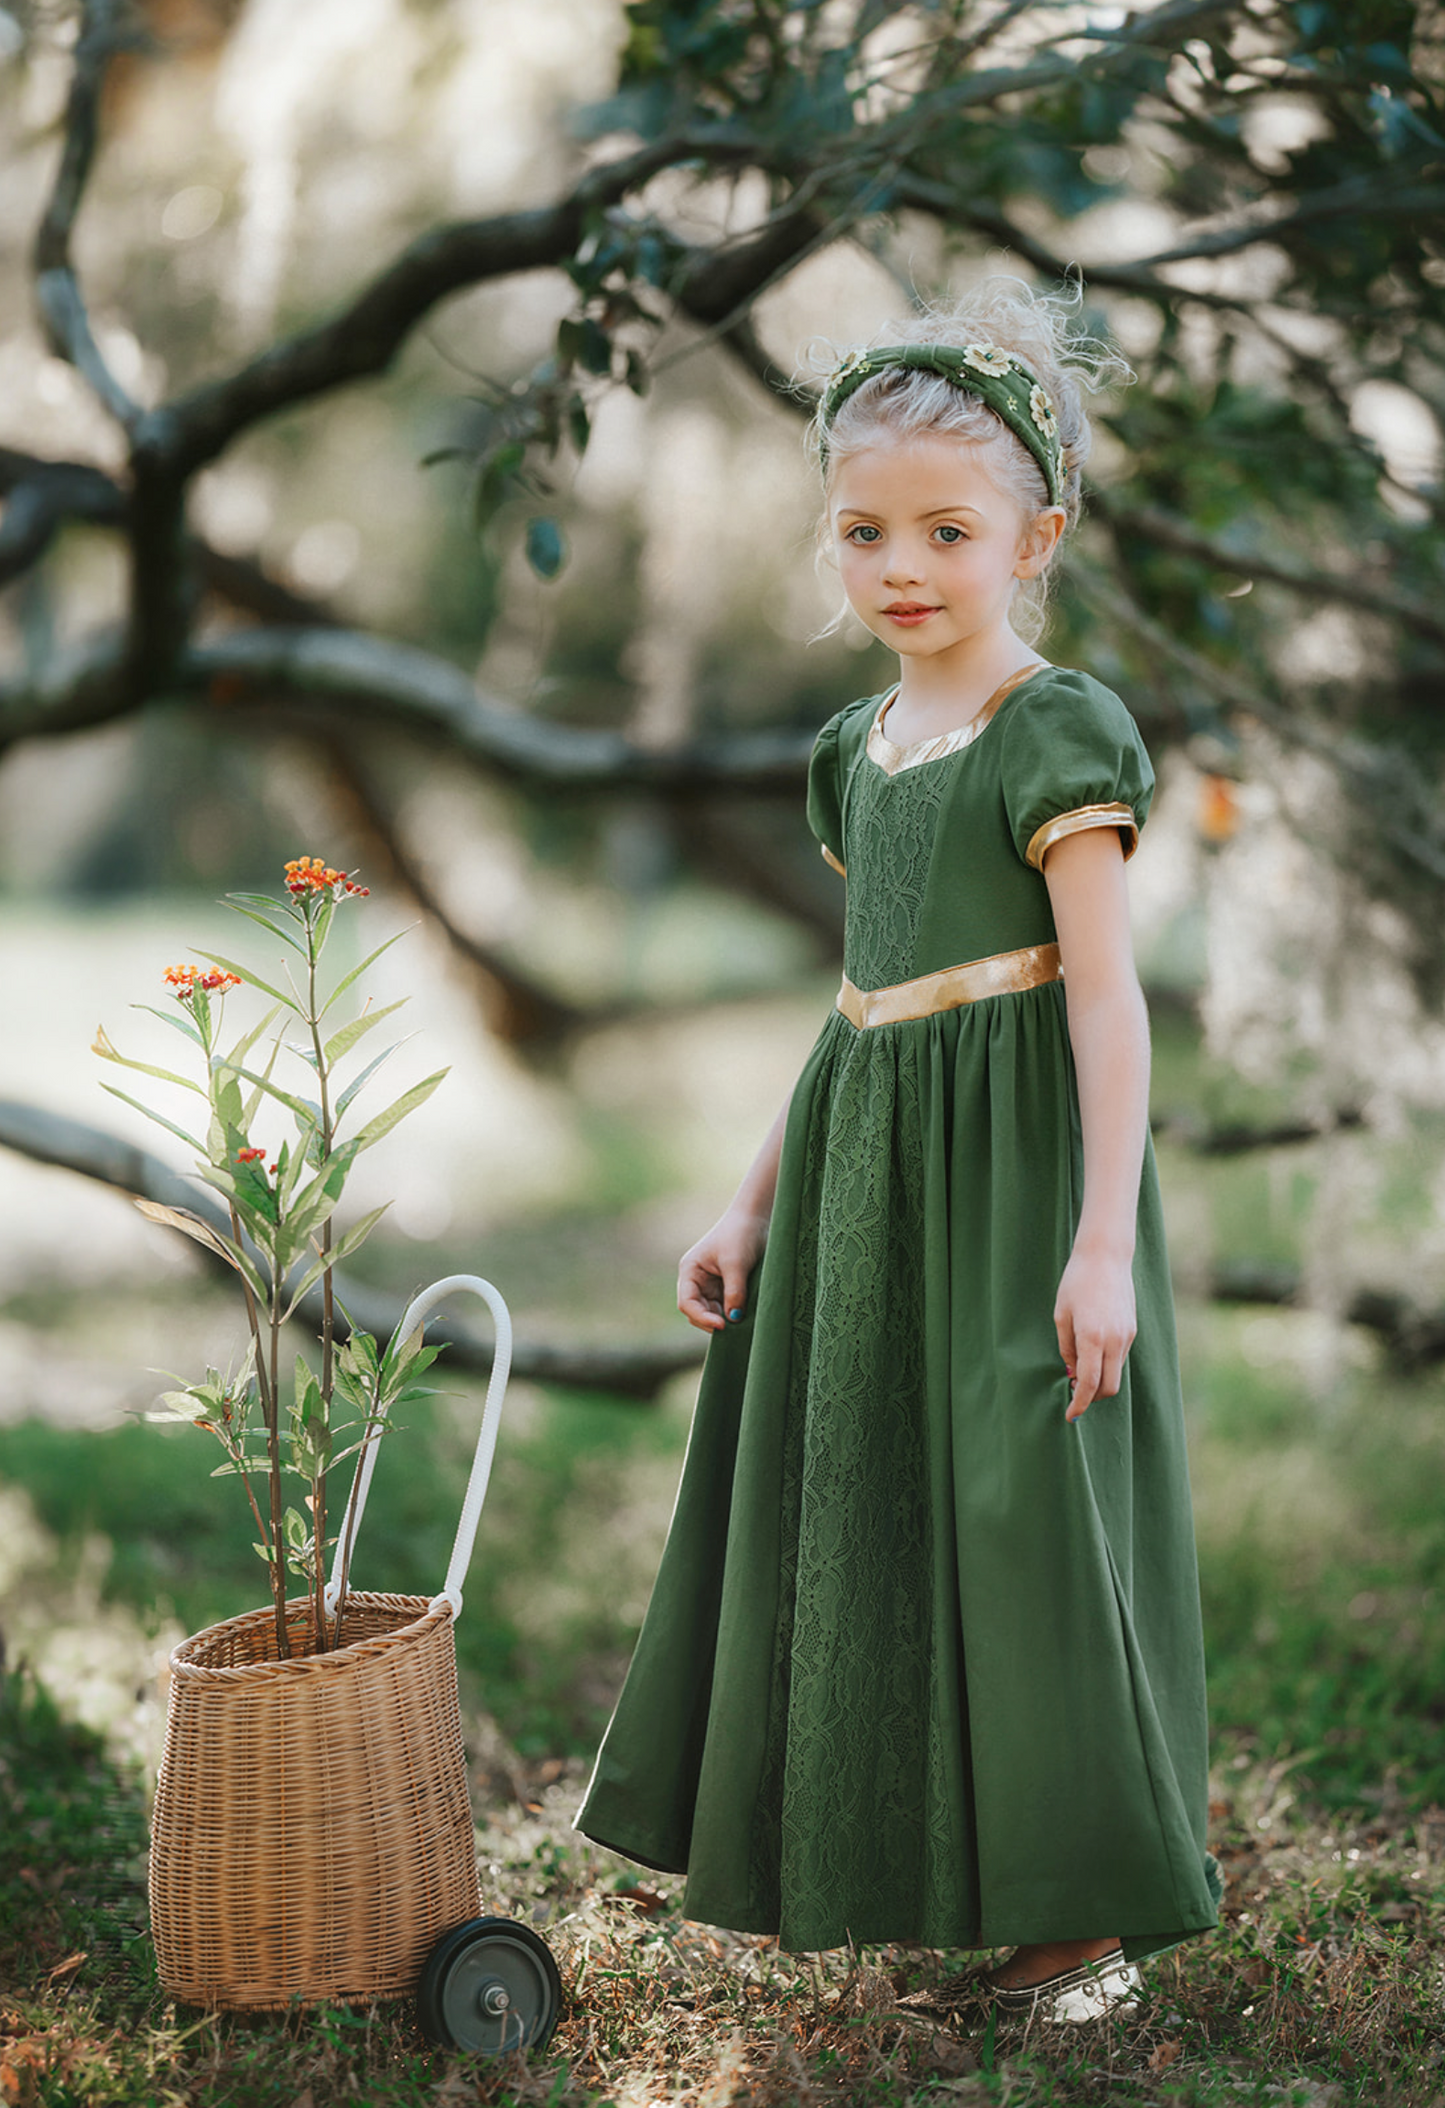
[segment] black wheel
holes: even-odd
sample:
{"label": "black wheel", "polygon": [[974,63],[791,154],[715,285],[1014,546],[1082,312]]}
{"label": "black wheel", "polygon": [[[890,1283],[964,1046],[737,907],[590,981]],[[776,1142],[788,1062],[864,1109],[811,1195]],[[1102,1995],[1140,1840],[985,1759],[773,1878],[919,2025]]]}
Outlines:
{"label": "black wheel", "polygon": [[559,1971],[547,1943],[527,1925],[499,1918],[486,1917],[466,1922],[442,1937],[427,1957],[417,1994],[418,2017],[425,2035],[436,2045],[492,2056],[544,2048],[559,2018],[562,1993]]}

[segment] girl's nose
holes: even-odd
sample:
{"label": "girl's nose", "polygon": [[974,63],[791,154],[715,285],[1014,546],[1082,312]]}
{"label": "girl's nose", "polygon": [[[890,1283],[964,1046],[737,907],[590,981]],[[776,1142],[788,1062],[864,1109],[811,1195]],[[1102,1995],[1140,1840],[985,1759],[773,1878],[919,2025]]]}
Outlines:
{"label": "girl's nose", "polygon": [[919,582],[924,574],[923,565],[916,551],[896,541],[889,549],[883,573],[884,583],[891,586]]}

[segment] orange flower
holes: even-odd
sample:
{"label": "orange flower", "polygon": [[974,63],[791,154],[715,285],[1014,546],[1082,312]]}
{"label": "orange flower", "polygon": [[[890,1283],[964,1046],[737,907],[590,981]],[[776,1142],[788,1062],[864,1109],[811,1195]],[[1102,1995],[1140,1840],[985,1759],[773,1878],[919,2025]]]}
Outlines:
{"label": "orange flower", "polygon": [[236,1162],[244,1164],[253,1162],[264,1158],[265,1152],[263,1148],[244,1148],[237,1152]]}
{"label": "orange flower", "polygon": [[224,993],[230,988],[241,985],[241,976],[215,969],[204,972],[194,965],[179,964],[165,969],[163,978],[181,1001],[191,1000],[198,988],[208,993]]}
{"label": "orange flower", "polygon": [[287,862],[284,868],[287,890],[296,898],[315,892],[330,891],[338,898],[348,896],[366,896],[370,889],[356,883],[345,873],[327,865],[319,858],[305,856]]}
{"label": "orange flower", "polygon": [[1236,785],[1227,778],[1217,774],[1206,774],[1199,781],[1198,830],[1205,842],[1219,846],[1233,838],[1240,826],[1240,813]]}

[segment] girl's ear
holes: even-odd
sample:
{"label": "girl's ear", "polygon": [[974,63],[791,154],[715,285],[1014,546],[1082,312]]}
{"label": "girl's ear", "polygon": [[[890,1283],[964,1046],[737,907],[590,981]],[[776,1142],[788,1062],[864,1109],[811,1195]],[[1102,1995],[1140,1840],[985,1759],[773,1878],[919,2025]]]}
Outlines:
{"label": "girl's ear", "polygon": [[1033,578],[1045,570],[1053,555],[1067,524],[1067,515],[1062,507],[1053,507],[1035,514],[1021,542],[1019,558],[1014,575],[1021,578]]}

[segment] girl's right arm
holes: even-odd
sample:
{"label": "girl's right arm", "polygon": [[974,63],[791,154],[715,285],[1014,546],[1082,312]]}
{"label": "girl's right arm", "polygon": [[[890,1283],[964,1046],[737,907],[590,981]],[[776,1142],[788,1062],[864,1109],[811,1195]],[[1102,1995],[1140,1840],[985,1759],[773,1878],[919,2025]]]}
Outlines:
{"label": "girl's right arm", "polygon": [[681,1258],[678,1282],[678,1308],[693,1326],[713,1333],[742,1315],[749,1276],[763,1249],[771,1214],[788,1108],[785,1103],[723,1217]]}

